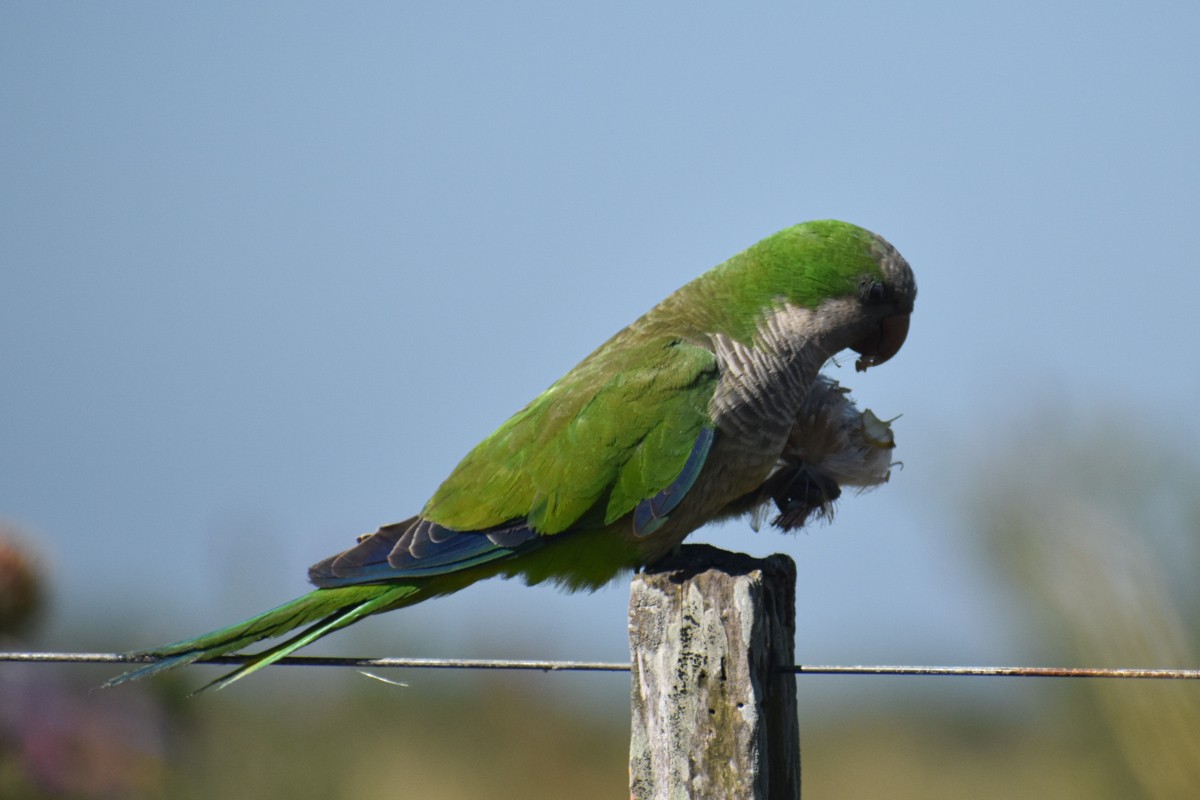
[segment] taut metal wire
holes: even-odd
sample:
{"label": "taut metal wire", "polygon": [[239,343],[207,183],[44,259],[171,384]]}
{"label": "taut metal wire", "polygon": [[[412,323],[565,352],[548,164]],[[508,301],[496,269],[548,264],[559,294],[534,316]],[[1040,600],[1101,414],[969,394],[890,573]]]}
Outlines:
{"label": "taut metal wire", "polygon": [[[273,664],[285,666],[310,666],[372,668],[455,669],[530,670],[547,672],[558,671],[630,671],[629,663],[533,660],[386,658],[323,657],[319,656],[290,656],[278,660]],[[149,664],[161,660],[155,657],[137,654],[101,653],[23,652],[0,652],[0,662]],[[224,655],[193,662],[198,664],[241,665],[253,659],[254,655]]]}
{"label": "taut metal wire", "polygon": [[[789,665],[780,667],[780,671],[812,675],[1024,677],[1195,680],[1200,679],[1200,669],[1086,668],[999,666]],[[283,666],[309,666],[370,668],[524,670],[546,672],[569,671],[602,672],[629,672],[630,664],[621,662],[604,662],[537,660],[397,658],[374,658],[290,656],[274,663]],[[159,660],[151,656],[115,653],[0,652],[0,662],[144,664]],[[245,664],[253,655],[225,655],[195,663],[226,665]]]}

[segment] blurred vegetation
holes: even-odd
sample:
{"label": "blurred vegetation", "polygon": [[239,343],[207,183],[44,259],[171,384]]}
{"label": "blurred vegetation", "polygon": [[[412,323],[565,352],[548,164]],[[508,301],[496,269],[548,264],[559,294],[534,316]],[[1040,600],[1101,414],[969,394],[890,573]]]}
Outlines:
{"label": "blurred vegetation", "polygon": [[[1139,416],[1128,414],[1090,423],[1050,417],[1023,428],[1032,432],[1015,440],[1010,454],[979,495],[977,503],[992,558],[1024,598],[1032,632],[1040,635],[1044,650],[1059,663],[1094,666],[1197,667],[1200,644],[1200,595],[1194,574],[1200,560],[1200,465],[1192,454],[1133,427]],[[1094,732],[1090,752],[1100,757],[1123,790],[1121,797],[1188,798],[1200,794],[1200,688],[1191,682],[1153,682],[1083,681],[1061,693],[1078,725]]]}
{"label": "blurred vegetation", "polygon": [[[414,685],[403,689],[350,674],[281,669],[216,695],[185,700],[184,693],[209,674],[209,669],[98,693],[87,692],[109,672],[0,665],[0,797],[13,800],[40,798],[429,798],[607,798],[627,796],[627,685],[623,676],[387,673]],[[963,535],[978,535],[980,553],[1024,608],[1022,647],[1012,661],[1085,666],[1196,667],[1200,589],[1192,576],[1200,554],[1200,463],[1152,437],[1125,432],[1117,422],[1092,426],[1048,418],[1021,425],[1008,450],[972,460],[985,469],[964,506]],[[956,684],[890,678],[897,690],[878,705],[845,704],[852,711],[836,717],[802,718],[804,789],[806,798],[1122,798],[1188,798],[1200,787],[1200,687],[1190,682],[1063,680],[1006,684],[1037,700],[998,708],[994,698],[976,701]]]}
{"label": "blurred vegetation", "polygon": [[468,677],[405,689],[350,675],[337,692],[319,691],[330,683],[307,669],[308,680],[286,681],[294,691],[257,696],[252,688],[187,699],[182,680],[164,680],[90,694],[84,685],[46,683],[45,672],[25,670],[25,686],[5,685],[4,692],[18,690],[30,698],[18,737],[9,735],[0,756],[0,796],[8,800],[43,798],[305,798],[478,798],[482,797],[593,798],[619,796],[626,791],[627,721],[621,717],[581,716],[529,690],[528,681]]}
{"label": "blurred vegetation", "polygon": [[[998,452],[951,454],[974,466],[970,485],[963,490],[962,535],[978,538],[978,552],[1020,609],[1021,650],[1008,662],[1068,666],[1200,668],[1200,586],[1194,576],[1200,560],[1200,463],[1194,453],[1136,426],[1137,414],[1090,420],[1050,414],[1022,421],[993,439],[1009,443]],[[804,789],[807,798],[1057,798],[1185,800],[1200,795],[1200,686],[1190,681],[1003,679],[1003,691],[1021,700],[999,710],[982,695],[973,703],[967,690],[948,701],[950,679],[916,685],[896,677],[892,704],[850,716],[802,722]]]}

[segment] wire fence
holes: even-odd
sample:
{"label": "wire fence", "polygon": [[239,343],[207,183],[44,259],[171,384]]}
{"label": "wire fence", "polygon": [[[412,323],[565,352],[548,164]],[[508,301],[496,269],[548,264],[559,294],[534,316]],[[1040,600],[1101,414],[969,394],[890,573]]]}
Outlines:
{"label": "wire fence", "polygon": [[[1078,678],[1177,680],[1200,680],[1200,669],[1132,668],[1074,668],[1027,666],[928,666],[906,665],[786,665],[778,668],[782,672],[815,675],[934,676]],[[539,660],[400,658],[290,656],[273,663],[280,666],[345,667],[361,669],[401,668],[406,669],[445,669],[518,670],[548,672],[630,672],[629,662]],[[0,662],[49,663],[148,664],[160,660],[152,656],[121,653],[19,652],[0,652]],[[254,655],[226,655],[195,662],[199,664],[240,665],[252,660]]]}

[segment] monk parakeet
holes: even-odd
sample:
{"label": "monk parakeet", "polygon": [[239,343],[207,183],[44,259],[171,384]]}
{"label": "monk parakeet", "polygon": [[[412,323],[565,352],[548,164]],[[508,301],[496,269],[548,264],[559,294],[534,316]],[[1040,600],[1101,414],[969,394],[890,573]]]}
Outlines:
{"label": "monk parakeet", "polygon": [[891,429],[868,411],[860,413],[844,389],[818,372],[837,352],[854,349],[859,371],[892,359],[905,340],[916,294],[914,275],[905,259],[882,237],[843,221],[815,221],[783,229],[693,280],[612,337],[470,451],[415,516],[360,538],[355,546],[315,564],[309,572],[315,591],[241,623],[192,639],[143,652],[161,660],[116,678],[113,684],[221,654],[302,629],[212,685],[225,685],[362,618],[457,591],[483,578],[520,576],[529,584],[551,581],[569,589],[593,589],[626,572],[660,560],[705,522],[777,508],[776,525],[789,530],[828,510],[843,485],[868,487],[885,481],[891,462]]}

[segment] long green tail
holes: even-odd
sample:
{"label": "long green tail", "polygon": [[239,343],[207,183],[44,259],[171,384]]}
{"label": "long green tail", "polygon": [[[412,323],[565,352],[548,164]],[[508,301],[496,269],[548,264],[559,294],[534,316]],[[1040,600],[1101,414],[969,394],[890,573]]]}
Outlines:
{"label": "long green tail", "polygon": [[134,655],[157,657],[158,661],[120,675],[102,685],[110,687],[208,658],[227,654],[264,639],[278,637],[303,626],[309,626],[294,636],[258,654],[254,659],[198,690],[219,689],[272,663],[332,632],[377,612],[410,604],[425,598],[428,593],[420,586],[409,584],[369,584],[319,589],[247,620],[191,639],[140,652]]}

